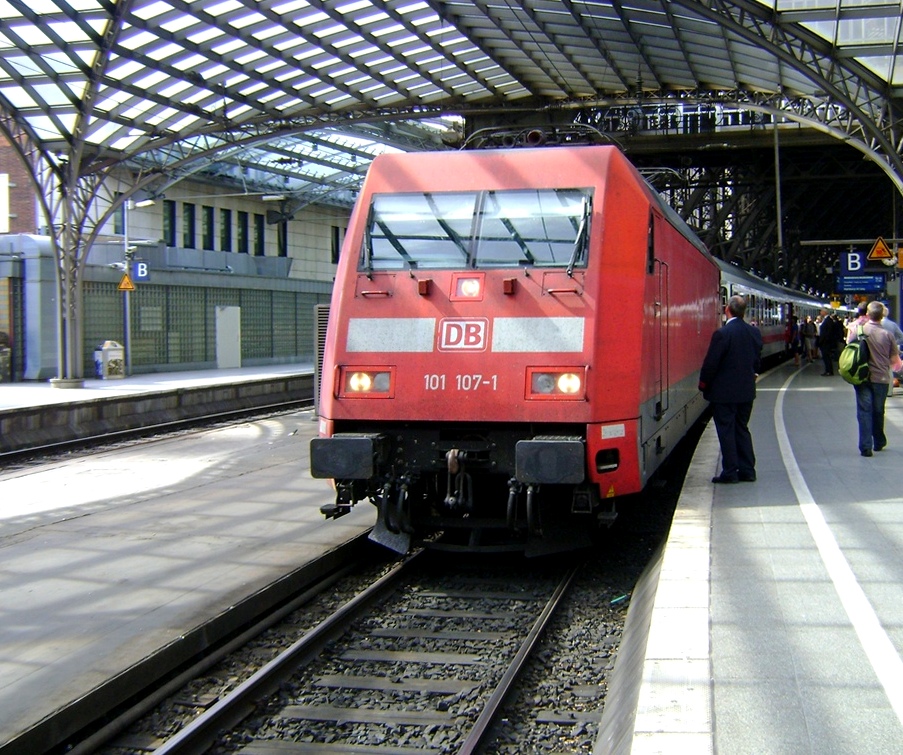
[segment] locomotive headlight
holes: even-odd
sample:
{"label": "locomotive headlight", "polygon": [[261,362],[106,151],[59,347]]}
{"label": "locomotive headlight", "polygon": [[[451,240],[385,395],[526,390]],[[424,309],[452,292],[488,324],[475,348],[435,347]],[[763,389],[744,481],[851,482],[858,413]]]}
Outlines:
{"label": "locomotive headlight", "polygon": [[452,278],[450,296],[450,301],[482,301],[484,293],[484,276],[482,273],[462,272],[452,273]]}
{"label": "locomotive headlight", "polygon": [[585,368],[527,368],[527,398],[534,399],[567,400],[581,400],[585,398]]}
{"label": "locomotive headlight", "polygon": [[478,298],[480,294],[480,280],[473,278],[462,278],[458,280],[458,295],[467,298]]}
{"label": "locomotive headlight", "polygon": [[392,397],[394,387],[393,374],[394,368],[371,368],[367,367],[357,368],[342,368],[339,395],[343,397],[364,397],[383,398]]}
{"label": "locomotive headlight", "polygon": [[373,379],[370,374],[363,372],[356,372],[349,375],[348,385],[351,391],[356,392],[369,392],[373,385]]}
{"label": "locomotive headlight", "polygon": [[545,394],[551,394],[555,388],[555,376],[549,373],[534,373],[532,377],[532,390],[534,393]]}
{"label": "locomotive headlight", "polygon": [[560,392],[564,394],[575,394],[579,393],[582,387],[582,381],[580,376],[574,373],[564,373],[559,376],[557,382],[557,387]]}

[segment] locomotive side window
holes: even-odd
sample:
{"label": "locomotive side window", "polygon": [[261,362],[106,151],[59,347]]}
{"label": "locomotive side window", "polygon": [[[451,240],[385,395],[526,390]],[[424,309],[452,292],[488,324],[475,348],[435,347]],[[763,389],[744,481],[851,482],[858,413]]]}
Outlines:
{"label": "locomotive side window", "polygon": [[368,270],[485,268],[490,267],[583,267],[586,263],[592,205],[591,191],[578,189],[539,190],[495,191],[375,195],[371,204],[361,260],[361,269]]}

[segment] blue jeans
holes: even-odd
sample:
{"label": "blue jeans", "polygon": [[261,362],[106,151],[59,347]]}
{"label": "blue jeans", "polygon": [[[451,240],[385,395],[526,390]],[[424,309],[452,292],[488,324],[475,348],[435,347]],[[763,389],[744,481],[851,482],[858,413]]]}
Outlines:
{"label": "blue jeans", "polygon": [[885,404],[889,388],[888,383],[875,383],[868,381],[855,386],[858,428],[859,428],[859,439],[858,443],[860,451],[884,448],[887,442],[884,430],[884,420]]}

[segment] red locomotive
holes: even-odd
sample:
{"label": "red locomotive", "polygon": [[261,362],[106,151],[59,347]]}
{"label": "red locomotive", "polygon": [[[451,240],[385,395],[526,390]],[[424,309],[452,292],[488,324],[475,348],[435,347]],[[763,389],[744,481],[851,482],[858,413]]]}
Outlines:
{"label": "red locomotive", "polygon": [[598,522],[612,518],[616,497],[638,492],[706,407],[697,388],[698,372],[712,332],[720,325],[719,268],[694,235],[614,146],[564,146],[556,147],[384,155],[373,162],[353,212],[338,270],[330,312],[322,369],[319,435],[311,444],[312,476],[335,480],[336,502],[322,508],[327,516],[340,516],[364,498],[379,506],[372,539],[405,553],[413,538],[442,529],[466,532],[463,547],[515,542],[533,553],[572,546]]}

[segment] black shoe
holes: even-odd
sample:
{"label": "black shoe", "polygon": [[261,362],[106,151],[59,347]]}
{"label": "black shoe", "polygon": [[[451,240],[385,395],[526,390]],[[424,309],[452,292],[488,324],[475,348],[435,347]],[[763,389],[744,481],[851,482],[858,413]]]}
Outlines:
{"label": "black shoe", "polygon": [[860,451],[860,452],[863,457],[872,457],[873,453],[871,449],[864,449]]}
{"label": "black shoe", "polygon": [[755,482],[757,478],[755,474],[750,475],[743,475],[739,476],[739,482]]}
{"label": "black shoe", "polygon": [[712,478],[712,482],[716,484],[735,484],[739,482],[739,479],[735,477],[727,477],[723,475],[720,475]]}
{"label": "black shoe", "polygon": [[833,376],[833,372],[824,372],[820,375],[823,376]]}
{"label": "black shoe", "polygon": [[874,451],[879,452],[883,451],[885,447],[884,445],[880,446],[875,446]]}

